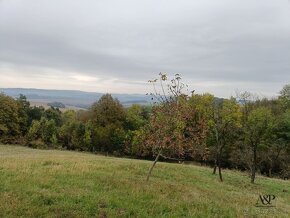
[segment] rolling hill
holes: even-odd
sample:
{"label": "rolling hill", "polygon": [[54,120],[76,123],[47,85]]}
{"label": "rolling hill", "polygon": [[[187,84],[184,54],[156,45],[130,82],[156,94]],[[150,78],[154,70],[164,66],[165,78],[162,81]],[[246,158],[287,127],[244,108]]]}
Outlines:
{"label": "rolling hill", "polygon": [[[280,217],[289,217],[290,211],[290,181],[258,177],[256,184],[250,184],[247,174],[235,171],[225,170],[224,175],[225,180],[222,184],[209,168],[200,166],[166,163],[158,163],[149,182],[145,182],[146,173],[152,162],[148,161],[109,157],[85,153],[77,152],[50,150],[36,150],[24,147],[8,145],[0,145],[0,217]],[[275,195],[275,200],[271,201],[273,207],[255,207],[260,195]]]}
{"label": "rolling hill", "polygon": [[[38,89],[16,88],[0,88],[0,92],[2,92],[9,96],[16,98],[21,94],[25,95],[32,104],[39,105],[45,104],[53,102],[60,102],[66,105],[67,107],[87,109],[89,107],[101,97],[105,93],[87,92],[72,90],[54,90]],[[150,97],[146,95],[138,94],[112,94],[113,97],[118,99],[124,106],[128,106],[136,103],[141,104],[148,104],[150,101]]]}

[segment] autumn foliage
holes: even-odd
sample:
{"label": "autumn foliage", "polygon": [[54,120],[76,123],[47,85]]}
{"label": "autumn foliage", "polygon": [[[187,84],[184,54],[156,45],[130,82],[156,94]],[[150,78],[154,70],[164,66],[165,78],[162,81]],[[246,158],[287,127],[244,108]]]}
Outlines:
{"label": "autumn foliage", "polygon": [[62,111],[55,107],[47,108],[31,106],[25,96],[21,95],[16,100],[0,92],[0,143],[13,144],[19,144],[35,148],[50,149],[65,149],[99,153],[107,155],[126,156],[154,161],[147,176],[149,178],[155,165],[159,160],[179,162],[192,161],[213,167],[214,174],[218,170],[220,181],[223,180],[222,169],[227,168],[248,171],[251,176],[251,181],[255,182],[256,172],[271,177],[290,178],[290,90],[289,85],[284,86],[277,98],[271,99],[260,99],[248,92],[241,93],[235,97],[227,99],[219,98],[207,93],[199,94],[189,91],[188,86],[183,83],[181,77],[178,73],[170,80],[165,73],[160,73],[158,79],[150,80],[149,83],[152,87],[152,92],[148,94],[153,100],[149,105],[133,105],[129,107],[125,107],[108,93],[99,98],[88,110],[70,110]]}

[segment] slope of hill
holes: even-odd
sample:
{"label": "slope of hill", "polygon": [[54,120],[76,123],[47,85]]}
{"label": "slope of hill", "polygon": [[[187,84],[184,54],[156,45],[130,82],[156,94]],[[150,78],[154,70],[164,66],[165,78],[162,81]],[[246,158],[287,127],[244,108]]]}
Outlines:
{"label": "slope of hill", "polygon": [[[56,101],[61,102],[69,107],[71,106],[81,108],[88,108],[93,103],[99,99],[103,94],[103,93],[90,92],[86,92],[74,90],[55,90],[37,89],[15,88],[0,88],[0,92],[2,92],[10,96],[15,98],[22,94],[26,96],[30,102],[35,103],[48,103]],[[138,94],[112,94],[113,98],[118,98],[121,103],[126,106],[135,103],[144,104],[148,104],[151,98],[146,95]]]}
{"label": "slope of hill", "polygon": [[[48,150],[36,150],[16,146],[0,145],[0,217],[132,217],[280,217],[289,217],[290,211],[290,182],[281,180],[258,177],[257,184],[250,184],[248,176],[239,172],[225,170],[224,183],[219,182],[217,177],[211,174],[211,168],[178,164],[158,163],[149,182],[145,183],[145,176],[151,163],[147,161],[108,157],[91,154],[76,152]],[[277,196],[272,202],[275,207],[264,208],[254,206],[259,199],[259,195],[269,195]]]}

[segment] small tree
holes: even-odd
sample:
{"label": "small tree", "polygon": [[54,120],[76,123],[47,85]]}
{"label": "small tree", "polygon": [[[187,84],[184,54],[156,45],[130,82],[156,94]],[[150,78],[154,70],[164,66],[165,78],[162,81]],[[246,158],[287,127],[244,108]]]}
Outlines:
{"label": "small tree", "polygon": [[216,169],[218,168],[220,181],[223,181],[222,175],[221,168],[222,157],[225,146],[229,145],[229,146],[233,144],[233,139],[236,132],[238,128],[240,128],[241,124],[240,119],[241,121],[241,114],[239,106],[234,98],[229,99],[231,100],[224,100],[221,102],[214,104],[213,115],[211,121],[211,132],[215,142],[215,164],[213,172],[214,175],[216,173]]}
{"label": "small tree", "polygon": [[55,147],[57,142],[57,128],[54,120],[47,120],[46,118],[42,117],[40,121],[34,120],[26,135],[26,137],[28,145],[35,147],[39,147],[43,146],[45,147],[49,146],[51,147]]}
{"label": "small tree", "polygon": [[223,157],[225,153],[230,151],[238,128],[240,127],[241,113],[239,105],[237,103],[236,99],[233,98],[229,99],[224,99],[216,98],[210,94],[202,94],[204,95],[195,94],[190,99],[191,103],[197,110],[199,115],[203,117],[206,122],[207,134],[207,138],[206,142],[209,149],[208,153],[214,163],[213,174],[216,174],[216,170],[218,169],[220,181],[223,181],[222,174],[221,170],[222,166]]}
{"label": "small tree", "polygon": [[268,176],[271,177],[272,175],[272,171],[275,165],[279,162],[281,162],[279,167],[283,170],[289,166],[290,166],[290,155],[287,154],[287,150],[290,150],[290,110],[288,110],[279,117],[275,117],[273,132],[273,137],[272,142],[268,144],[267,148],[266,157],[266,162],[267,160],[269,166],[268,171]]}
{"label": "small tree", "polygon": [[154,92],[150,94],[152,96],[152,100],[155,100],[151,115],[148,124],[143,127],[139,136],[143,145],[142,150],[156,157],[149,171],[147,177],[147,182],[149,179],[153,169],[160,157],[167,159],[170,158],[176,158],[180,159],[186,155],[190,156],[195,153],[199,146],[203,145],[205,134],[204,121],[197,116],[195,108],[190,105],[188,99],[188,95],[182,91],[187,87],[181,82],[181,78],[178,74],[168,83],[166,74],[160,73],[159,86],[162,91],[158,92],[156,83],[158,80],[149,81],[153,86]]}
{"label": "small tree", "polygon": [[257,163],[258,157],[258,150],[261,146],[265,146],[266,145],[268,140],[271,136],[272,131],[273,127],[273,117],[270,110],[264,107],[263,107],[252,110],[247,118],[246,124],[244,127],[244,137],[245,146],[249,146],[251,153],[251,166],[250,165],[251,173],[251,183],[254,183],[258,162]]}

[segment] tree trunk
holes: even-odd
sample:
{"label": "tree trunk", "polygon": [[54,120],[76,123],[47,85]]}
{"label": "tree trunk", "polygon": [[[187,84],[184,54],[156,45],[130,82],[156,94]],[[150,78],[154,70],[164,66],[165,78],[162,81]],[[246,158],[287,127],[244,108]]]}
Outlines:
{"label": "tree trunk", "polygon": [[149,181],[149,179],[151,175],[152,171],[158,160],[161,154],[161,150],[160,150],[153,163],[149,170],[149,172],[148,172],[146,181]]}
{"label": "tree trunk", "polygon": [[270,179],[272,176],[272,168],[271,166],[268,172]]}
{"label": "tree trunk", "polygon": [[214,162],[215,166],[214,164],[213,174],[216,174],[216,170],[218,166],[219,156],[219,135],[216,127],[215,129],[216,145],[216,153]]}
{"label": "tree trunk", "polygon": [[253,160],[252,167],[251,171],[252,169],[251,176],[251,183],[254,183],[255,179],[256,171],[256,160],[257,162],[256,158],[257,160],[256,151],[256,146],[254,146],[253,149]]}
{"label": "tree trunk", "polygon": [[217,168],[216,163],[213,169],[213,174],[216,174],[216,170]]}
{"label": "tree trunk", "polygon": [[217,164],[219,172],[219,177],[221,182],[223,182],[222,174],[221,169],[221,158],[222,146],[219,150],[217,161]]}
{"label": "tree trunk", "polygon": [[218,167],[219,174],[219,178],[222,183],[223,181],[221,169],[221,157],[223,146],[221,145],[219,146],[217,146],[217,152],[215,162],[214,171],[213,169],[213,174],[216,174],[216,170]]}
{"label": "tree trunk", "polygon": [[214,163],[213,174],[216,174],[217,164],[217,160],[215,158]]}
{"label": "tree trunk", "polygon": [[222,174],[221,169],[221,167],[219,165],[218,169],[219,167],[219,177],[221,182],[223,182]]}
{"label": "tree trunk", "polygon": [[219,177],[221,182],[223,182],[222,174],[221,169],[220,160],[219,155],[216,161],[215,159],[215,165],[213,170],[213,174],[216,174],[216,170],[218,167],[219,173]]}

